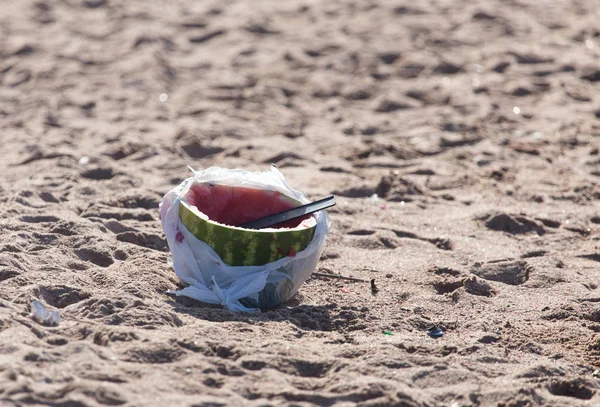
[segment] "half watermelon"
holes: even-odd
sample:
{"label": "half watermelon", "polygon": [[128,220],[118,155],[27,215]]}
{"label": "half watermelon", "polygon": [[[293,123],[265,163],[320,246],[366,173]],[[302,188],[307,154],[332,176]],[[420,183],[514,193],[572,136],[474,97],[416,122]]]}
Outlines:
{"label": "half watermelon", "polygon": [[263,190],[210,183],[194,182],[180,201],[179,216],[182,222],[195,237],[209,245],[221,258],[223,262],[231,266],[260,266],[280,259],[287,256],[294,256],[308,246],[312,240],[316,229],[316,219],[311,215],[283,223],[271,228],[258,230],[246,229],[235,226],[249,221],[281,212],[302,205],[298,201],[277,191]]}

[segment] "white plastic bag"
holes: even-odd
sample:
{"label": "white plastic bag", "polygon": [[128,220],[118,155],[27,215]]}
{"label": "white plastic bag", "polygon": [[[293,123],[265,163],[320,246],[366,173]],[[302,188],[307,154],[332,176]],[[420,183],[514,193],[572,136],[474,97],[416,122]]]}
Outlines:
{"label": "white plastic bag", "polygon": [[44,307],[39,301],[35,300],[31,304],[31,313],[30,315],[33,319],[42,324],[52,326],[57,326],[60,322],[60,316],[57,310],[49,310]]}
{"label": "white plastic bag", "polygon": [[161,221],[172,254],[174,270],[181,282],[188,286],[174,293],[179,296],[187,296],[206,303],[220,304],[233,311],[257,312],[262,308],[270,308],[293,297],[301,285],[312,273],[322,253],[330,225],[326,213],[322,211],[315,213],[317,224],[313,239],[306,249],[295,254],[261,266],[230,266],[224,263],[216,252],[204,242],[199,240],[184,226],[179,217],[179,202],[194,182],[206,183],[210,182],[226,185],[278,191],[303,203],[310,202],[302,193],[289,187],[280,171],[273,167],[268,171],[256,172],[211,167],[203,171],[194,171],[194,176],[187,179],[166,194],[160,206]]}

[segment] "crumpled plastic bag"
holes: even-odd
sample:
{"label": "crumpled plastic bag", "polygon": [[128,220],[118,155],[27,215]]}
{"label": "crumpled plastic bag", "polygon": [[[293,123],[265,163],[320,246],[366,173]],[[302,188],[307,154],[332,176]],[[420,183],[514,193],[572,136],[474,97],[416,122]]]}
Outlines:
{"label": "crumpled plastic bag", "polygon": [[49,310],[44,307],[39,301],[35,300],[31,303],[31,312],[30,316],[39,323],[51,326],[57,326],[60,322],[60,316],[57,310]]}
{"label": "crumpled plastic bag", "polygon": [[192,169],[194,175],[184,181],[165,195],[160,206],[161,221],[172,256],[172,265],[177,276],[186,287],[173,293],[179,296],[185,296],[210,304],[219,304],[232,311],[254,312],[273,307],[292,298],[297,292],[302,283],[312,274],[324,248],[325,240],[330,228],[330,223],[326,213],[322,211],[315,213],[317,224],[313,239],[306,249],[295,254],[261,266],[230,266],[223,262],[217,253],[206,243],[198,239],[184,226],[179,217],[179,205],[182,198],[194,182],[211,183],[276,191],[291,197],[304,204],[310,202],[302,193],[290,187],[279,170],[273,166],[269,171],[257,172],[211,167],[205,170],[196,172]]}

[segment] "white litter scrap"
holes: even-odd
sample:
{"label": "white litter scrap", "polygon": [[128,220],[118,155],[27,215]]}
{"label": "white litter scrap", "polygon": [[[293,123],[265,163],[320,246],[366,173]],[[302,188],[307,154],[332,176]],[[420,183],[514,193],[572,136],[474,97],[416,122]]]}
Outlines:
{"label": "white litter scrap", "polygon": [[38,300],[34,300],[31,305],[31,312],[30,316],[39,323],[44,324],[50,326],[57,326],[60,322],[60,316],[57,310],[47,310]]}

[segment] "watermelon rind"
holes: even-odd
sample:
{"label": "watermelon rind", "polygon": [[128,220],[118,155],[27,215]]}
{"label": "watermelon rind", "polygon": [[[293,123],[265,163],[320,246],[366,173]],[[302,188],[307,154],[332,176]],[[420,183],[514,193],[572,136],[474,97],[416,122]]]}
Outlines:
{"label": "watermelon rind", "polygon": [[[210,220],[195,207],[181,199],[179,207],[179,216],[184,226],[198,239],[206,243],[219,255],[223,262],[231,266],[261,266],[278,260],[287,256],[293,256],[307,247],[313,239],[316,228],[316,222],[312,218],[294,229],[265,229],[257,230],[247,229],[226,225]],[[305,226],[308,222],[309,226]]]}

